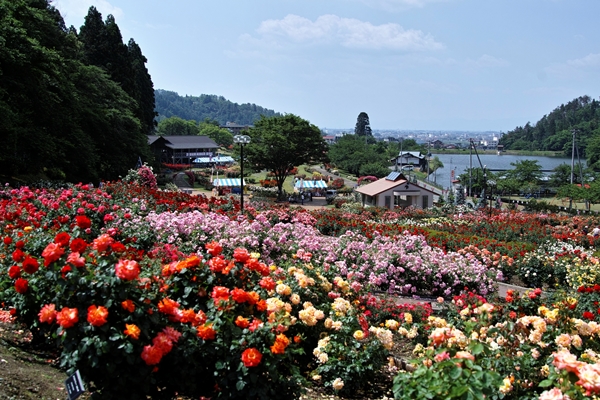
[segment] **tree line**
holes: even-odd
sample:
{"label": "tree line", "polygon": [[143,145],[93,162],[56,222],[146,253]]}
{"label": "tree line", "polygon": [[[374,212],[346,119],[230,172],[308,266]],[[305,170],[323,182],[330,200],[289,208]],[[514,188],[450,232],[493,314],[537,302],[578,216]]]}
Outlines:
{"label": "tree line", "polygon": [[508,150],[554,151],[560,153],[566,157],[571,157],[573,153],[573,136],[575,132],[575,149],[581,159],[587,159],[589,166],[596,170],[600,170],[600,102],[587,96],[583,96],[561,105],[548,114],[543,116],[538,122],[532,125],[528,122],[525,126],[518,127],[504,135],[500,139],[498,143]]}
{"label": "tree line", "polygon": [[217,121],[219,125],[224,125],[228,122],[234,122],[241,125],[252,125],[263,115],[267,117],[283,115],[269,109],[264,108],[255,104],[237,104],[226,99],[222,96],[203,94],[199,96],[181,96],[176,92],[158,89],[155,92],[156,110],[159,122],[165,118],[174,117],[201,122],[207,119]]}
{"label": "tree line", "polygon": [[17,176],[30,180],[42,178],[79,182],[117,179],[136,164],[139,157],[150,159],[147,135],[153,131],[155,126],[154,95],[153,83],[145,65],[147,61],[137,43],[132,39],[125,45],[115,18],[110,14],[105,21],[95,7],[91,7],[79,32],[72,26],[67,28],[61,15],[51,4],[51,0],[0,0],[0,132],[3,142],[0,152],[0,169],[8,180]]}

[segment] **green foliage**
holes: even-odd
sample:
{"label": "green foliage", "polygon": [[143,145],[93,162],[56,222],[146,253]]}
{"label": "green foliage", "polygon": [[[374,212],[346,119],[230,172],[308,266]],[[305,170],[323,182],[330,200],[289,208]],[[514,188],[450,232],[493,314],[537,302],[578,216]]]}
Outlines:
{"label": "green foliage", "polygon": [[377,163],[368,163],[361,166],[359,170],[359,175],[370,175],[374,176],[378,178],[382,178],[386,176],[390,173],[390,169],[387,166],[387,164]]}
{"label": "green foliage", "polygon": [[370,123],[368,115],[366,112],[362,112],[358,115],[354,134],[358,136],[372,136],[372,130],[370,126]]}
{"label": "green foliage", "polygon": [[[358,177],[365,175],[372,175],[380,177],[386,176],[389,172],[388,165],[390,164],[388,156],[388,147],[397,147],[397,144],[385,144],[380,142],[373,144],[365,143],[364,137],[360,137],[357,135],[345,135],[339,139],[336,143],[330,146],[328,155],[332,164],[345,171]],[[391,157],[396,157],[396,153]]]}
{"label": "green foliage", "polygon": [[272,173],[277,183],[279,198],[282,198],[284,181],[294,168],[300,165],[321,162],[326,159],[327,146],[318,127],[299,117],[292,114],[287,114],[281,117],[262,117],[248,133],[251,138],[251,144],[244,146],[245,155],[254,170],[265,170]]}
{"label": "green foliage", "polygon": [[461,352],[451,349],[447,351],[443,349],[437,351],[437,355],[443,355],[449,357],[428,367],[421,362],[412,373],[400,372],[394,379],[393,391],[395,400],[413,400],[432,399],[436,400],[457,399],[473,399],[496,398],[502,379],[498,373],[489,367],[490,352],[488,344],[473,342],[469,345],[469,352],[476,360],[458,358]]}
{"label": "green foliage", "polygon": [[[126,45],[117,45],[120,35],[114,19],[109,19],[106,26],[101,22],[96,26],[98,16],[91,11],[90,28],[106,29],[106,36],[89,34],[81,35],[88,41],[84,43],[73,32],[67,30],[59,13],[47,1],[1,0],[0,5],[0,36],[3,40],[0,52],[0,63],[2,70],[0,77],[0,131],[4,140],[3,148],[0,152],[0,168],[8,175],[28,175],[79,182],[116,179],[135,163],[139,156],[149,160],[149,151],[133,82],[135,73],[127,74],[131,59]],[[112,52],[111,65],[118,69],[120,75],[98,62],[100,68],[90,65],[89,47],[103,47],[95,40],[101,37],[117,47],[107,51]],[[138,70],[144,57],[137,51]],[[122,88],[131,88],[130,94]]]}
{"label": "green foliage", "polygon": [[221,96],[203,94],[199,96],[181,96],[175,92],[159,89],[155,90],[156,108],[159,120],[175,116],[188,120],[203,121],[206,119],[216,120],[219,124],[224,125],[228,122],[233,122],[243,125],[251,125],[262,116],[268,117],[281,116],[281,114],[271,110],[252,104],[246,103],[241,105],[230,101]]}
{"label": "green foliage", "polygon": [[596,170],[600,169],[598,162],[600,155],[599,139],[600,135],[600,102],[586,95],[575,99],[554,109],[551,113],[545,115],[536,123],[532,126],[529,122],[523,127],[517,127],[500,138],[499,144],[504,145],[506,150],[531,150],[554,151],[566,157],[570,157],[572,153],[573,129],[577,132],[577,147],[580,153],[586,157],[589,165],[593,165]]}
{"label": "green foliage", "polygon": [[174,116],[169,118],[163,119],[158,123],[157,127],[157,131],[158,135],[172,136],[185,135],[200,135],[200,130],[197,123],[191,119],[187,121],[177,116]]}
{"label": "green foliage", "polygon": [[227,129],[221,128],[217,125],[207,122],[201,122],[199,128],[199,134],[202,136],[207,136],[215,141],[219,146],[226,147],[233,145],[233,136],[231,132]]}
{"label": "green foliage", "polygon": [[510,179],[513,179],[522,183],[527,183],[538,184],[543,174],[541,170],[541,166],[537,160],[519,160],[510,164],[515,168],[506,172],[506,176]]}

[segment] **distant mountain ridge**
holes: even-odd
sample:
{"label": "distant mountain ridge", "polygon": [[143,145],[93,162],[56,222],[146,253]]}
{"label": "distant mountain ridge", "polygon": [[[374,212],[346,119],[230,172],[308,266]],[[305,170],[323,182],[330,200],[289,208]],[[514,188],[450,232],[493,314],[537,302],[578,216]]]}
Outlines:
{"label": "distant mountain ridge", "polygon": [[180,96],[178,93],[161,89],[155,89],[155,110],[158,114],[157,119],[159,121],[165,118],[176,116],[185,120],[194,120],[200,122],[208,119],[218,121],[222,126],[229,122],[234,122],[241,125],[251,125],[263,115],[267,117],[276,116],[282,116],[282,114],[266,108],[249,103],[241,104],[234,103],[226,99],[222,96],[203,94],[199,96]]}

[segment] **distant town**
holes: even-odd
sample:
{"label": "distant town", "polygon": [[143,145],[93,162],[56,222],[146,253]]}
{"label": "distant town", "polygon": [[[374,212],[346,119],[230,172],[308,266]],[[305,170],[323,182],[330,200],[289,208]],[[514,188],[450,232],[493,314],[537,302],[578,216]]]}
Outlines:
{"label": "distant town", "polygon": [[[418,143],[430,143],[433,148],[457,149],[464,148],[468,148],[471,138],[478,147],[484,149],[496,149],[500,138],[505,133],[496,131],[450,131],[428,130],[394,130],[388,129],[382,130],[372,129],[374,139],[385,141],[391,141],[395,140],[400,141],[404,139],[413,139]],[[333,128],[322,129],[326,140],[331,143],[335,142],[337,138],[349,134],[354,134],[354,128],[341,129]]]}

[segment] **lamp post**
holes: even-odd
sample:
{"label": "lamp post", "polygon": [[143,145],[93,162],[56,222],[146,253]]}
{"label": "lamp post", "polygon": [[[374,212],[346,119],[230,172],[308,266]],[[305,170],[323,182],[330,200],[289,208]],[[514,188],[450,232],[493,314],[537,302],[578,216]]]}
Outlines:
{"label": "lamp post", "polygon": [[244,211],[244,169],[243,171],[244,161],[243,163],[244,156],[243,149],[244,151],[244,146],[250,143],[250,137],[246,135],[234,135],[233,142],[240,145],[240,155],[241,177],[241,215]]}

